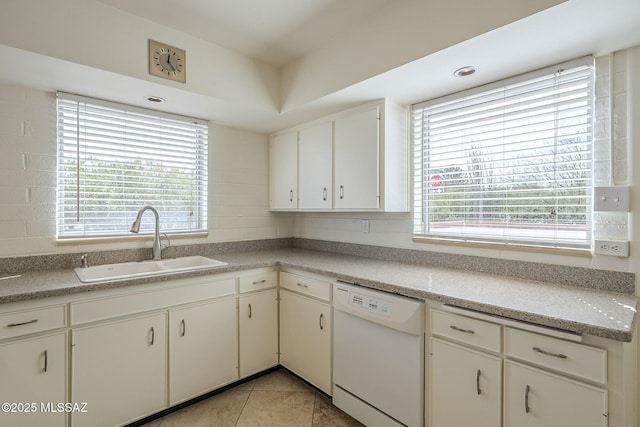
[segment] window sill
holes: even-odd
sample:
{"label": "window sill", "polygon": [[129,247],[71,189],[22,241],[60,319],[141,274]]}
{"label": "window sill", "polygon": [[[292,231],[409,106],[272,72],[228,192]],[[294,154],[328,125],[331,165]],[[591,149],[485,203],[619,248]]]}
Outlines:
{"label": "window sill", "polygon": [[[150,234],[132,235],[130,236],[113,236],[97,237],[75,238],[64,238],[56,239],[56,244],[60,246],[94,244],[101,244],[116,243],[137,241],[148,240],[154,236]],[[195,238],[204,238],[208,237],[208,232],[198,232],[196,233],[190,233],[168,234],[170,240],[188,239]],[[161,239],[163,237],[161,232]]]}
{"label": "window sill", "polygon": [[548,246],[495,242],[488,242],[461,240],[413,235],[413,242],[419,243],[463,247],[500,250],[508,250],[537,253],[586,257],[591,257],[592,253],[590,249],[582,248],[564,248]]}

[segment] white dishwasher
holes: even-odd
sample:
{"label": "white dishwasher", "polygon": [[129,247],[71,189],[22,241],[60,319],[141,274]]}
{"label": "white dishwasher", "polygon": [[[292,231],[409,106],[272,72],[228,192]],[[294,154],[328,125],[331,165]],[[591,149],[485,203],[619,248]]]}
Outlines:
{"label": "white dishwasher", "polygon": [[402,426],[419,427],[424,425],[424,357],[425,303],[417,300],[336,281],[333,286],[334,321],[333,362],[333,403],[338,407],[367,426],[377,427],[388,426]]}

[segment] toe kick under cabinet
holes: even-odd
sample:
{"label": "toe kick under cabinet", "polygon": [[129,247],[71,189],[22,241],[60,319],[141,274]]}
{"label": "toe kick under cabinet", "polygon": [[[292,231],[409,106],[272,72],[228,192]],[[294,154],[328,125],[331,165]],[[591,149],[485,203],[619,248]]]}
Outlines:
{"label": "toe kick under cabinet", "polygon": [[626,427],[625,416],[622,369],[619,362],[622,358],[622,343],[591,336],[582,336],[469,311],[432,302],[427,328],[430,334],[428,342],[427,391],[427,424],[431,427],[474,425],[486,427]]}

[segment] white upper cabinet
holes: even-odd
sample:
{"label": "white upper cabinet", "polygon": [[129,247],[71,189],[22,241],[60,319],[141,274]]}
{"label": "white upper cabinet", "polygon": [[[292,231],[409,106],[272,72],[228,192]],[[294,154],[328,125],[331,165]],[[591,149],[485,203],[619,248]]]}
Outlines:
{"label": "white upper cabinet", "polygon": [[380,109],[376,107],[357,113],[348,115],[335,120],[334,155],[334,191],[336,195],[334,205],[335,209],[376,209],[380,207],[379,126]]}
{"label": "white upper cabinet", "polygon": [[298,154],[298,134],[296,131],[277,135],[272,137],[270,143],[270,208],[273,210],[289,210],[298,208],[298,166],[297,162]]}
{"label": "white upper cabinet", "polygon": [[332,208],[332,189],[333,127],[332,122],[327,122],[299,130],[299,159],[298,163],[299,175],[298,179],[299,187],[299,203],[298,207],[302,210],[320,210]]}
{"label": "white upper cabinet", "polygon": [[[287,210],[314,211],[324,210],[343,211],[385,211],[406,212],[409,208],[408,144],[407,131],[408,114],[405,109],[386,100],[381,100],[318,120],[274,135],[271,140],[271,160],[270,167],[271,185],[270,206],[272,210]],[[292,147],[294,137],[298,136],[297,159],[291,154],[292,148],[285,155],[281,151],[286,139]],[[293,179],[294,170],[297,174],[297,185],[282,183]]]}

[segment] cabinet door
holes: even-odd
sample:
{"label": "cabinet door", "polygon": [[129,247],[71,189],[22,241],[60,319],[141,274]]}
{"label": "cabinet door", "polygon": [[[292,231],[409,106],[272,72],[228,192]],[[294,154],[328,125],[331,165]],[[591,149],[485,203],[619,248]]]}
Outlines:
{"label": "cabinet door", "polygon": [[270,145],[270,208],[274,210],[285,209],[293,209],[297,208],[297,202],[298,194],[297,183],[298,165],[297,132],[288,133],[276,136],[271,140]]}
{"label": "cabinet door", "polygon": [[373,109],[339,118],[334,123],[334,208],[341,209],[377,209],[379,205],[379,109],[374,107]]}
{"label": "cabinet door", "polygon": [[236,299],[232,298],[170,311],[169,350],[169,393],[171,405],[181,402],[232,382],[238,379],[238,347]]}
{"label": "cabinet door", "polygon": [[72,361],[71,402],[87,402],[87,413],[72,412],[72,427],[88,426],[93,427],[117,425],[152,414],[166,407],[166,313],[165,313],[72,330]]}
{"label": "cabinet door", "polygon": [[326,393],[331,394],[331,340],[332,322],[330,306],[281,289],[280,296],[280,363]]}
{"label": "cabinet door", "polygon": [[501,426],[501,395],[502,373],[500,358],[436,339],[431,339],[431,366],[429,379],[430,383],[430,407],[431,427],[469,426],[473,425],[482,426]]}
{"label": "cabinet door", "polygon": [[505,364],[504,409],[504,427],[607,427],[608,397],[606,390],[513,362],[506,360]]}
{"label": "cabinet door", "polygon": [[267,291],[243,295],[239,296],[239,317],[240,341],[239,345],[240,377],[243,378],[269,368],[278,364],[278,320],[277,289],[272,289]]}
{"label": "cabinet door", "polygon": [[0,402],[13,403],[21,407],[9,407],[10,412],[0,412],[0,425],[11,426],[65,426],[66,416],[64,412],[50,412],[57,409],[56,404],[66,402],[66,380],[67,376],[66,347],[66,333],[60,333],[42,337],[11,342],[0,346]]}
{"label": "cabinet door", "polygon": [[333,126],[331,121],[300,130],[299,135],[299,209],[330,209],[332,205],[332,180]]}

